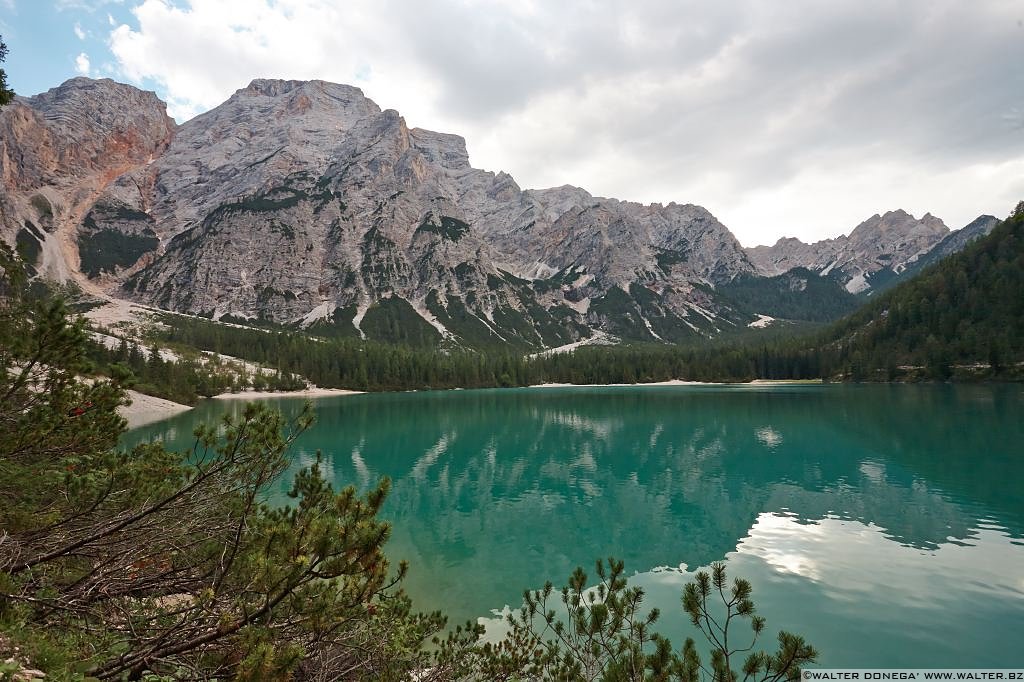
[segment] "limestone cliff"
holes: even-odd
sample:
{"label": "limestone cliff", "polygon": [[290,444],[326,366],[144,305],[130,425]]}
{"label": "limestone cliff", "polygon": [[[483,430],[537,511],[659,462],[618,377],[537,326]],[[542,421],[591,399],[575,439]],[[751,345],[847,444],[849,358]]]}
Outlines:
{"label": "limestone cliff", "polygon": [[283,324],[326,325],[338,333],[362,334],[368,326],[420,325],[439,339],[467,345],[504,344],[541,348],[568,344],[601,330],[625,338],[669,341],[744,324],[751,316],[717,300],[713,288],[755,269],[734,236],[704,208],[692,205],[645,205],[595,197],[575,187],[523,191],[510,175],[472,168],[463,138],[409,127],[396,111],[381,109],[356,88],[319,81],[255,80],[215,109],[176,127],[155,95],[109,81],[77,78],[35,98],[23,99],[0,113],[4,237],[30,247],[35,265],[46,277],[78,279],[88,288],[176,310],[215,317],[257,318]]}
{"label": "limestone cliff", "polygon": [[798,267],[807,269],[837,281],[852,293],[863,293],[898,277],[950,234],[949,228],[939,219],[927,213],[919,219],[902,210],[894,210],[881,215],[876,214],[853,229],[849,235],[807,244],[792,238],[779,239],[774,246],[759,246],[746,251],[761,275],[774,276]]}

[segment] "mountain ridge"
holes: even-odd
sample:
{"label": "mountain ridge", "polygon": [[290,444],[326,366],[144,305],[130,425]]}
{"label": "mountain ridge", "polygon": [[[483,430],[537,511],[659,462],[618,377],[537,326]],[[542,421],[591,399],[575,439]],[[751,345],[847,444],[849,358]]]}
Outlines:
{"label": "mountain ridge", "polygon": [[960,230],[951,231],[942,220],[927,212],[919,219],[900,208],[881,214],[875,214],[855,227],[849,234],[808,243],[795,238],[781,238],[773,245],[747,248],[747,253],[761,275],[769,277],[777,276],[795,268],[805,268],[822,276],[833,278],[850,293],[869,295],[885,289],[919,271],[923,265],[962,248],[970,241],[991,231],[998,220],[992,216],[982,215]]}
{"label": "mountain ridge", "polygon": [[[594,196],[575,186],[523,190],[510,174],[473,168],[462,136],[409,127],[398,111],[381,108],[356,87],[320,81],[255,79],[217,107],[178,126],[166,116],[166,106],[154,95],[113,81],[77,78],[34,98],[21,98],[0,115],[0,143],[0,169],[7,191],[0,202],[7,241],[27,245],[39,273],[55,280],[77,280],[89,293],[118,296],[188,314],[329,328],[345,336],[411,325],[415,336],[468,347],[495,344],[541,349],[612,335],[626,341],[672,342],[744,329],[761,311],[736,305],[717,290],[735,280],[765,274],[729,230],[706,209],[694,204],[644,204]],[[902,218],[888,226],[897,232],[909,226]],[[926,234],[942,221],[928,216]],[[43,149],[38,160],[25,150]]]}
{"label": "mountain ridge", "polygon": [[1006,219],[986,228],[986,215],[969,225],[974,234],[965,235],[963,247],[940,261],[924,264],[920,276],[891,289],[832,326],[822,347],[833,365],[854,381],[884,377],[891,382],[905,373],[935,380],[950,380],[957,372],[969,376],[980,371],[989,377],[1020,378],[1024,353],[1024,239],[1024,200]]}

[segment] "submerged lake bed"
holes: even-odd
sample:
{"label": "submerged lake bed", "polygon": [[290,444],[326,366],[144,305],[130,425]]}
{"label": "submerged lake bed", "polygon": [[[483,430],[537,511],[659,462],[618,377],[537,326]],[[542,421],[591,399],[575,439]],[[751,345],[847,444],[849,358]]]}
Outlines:
{"label": "submerged lake bed", "polygon": [[[392,479],[392,491],[381,514],[395,525],[387,551],[393,561],[409,560],[411,568],[406,587],[419,610],[443,609],[454,624],[477,619],[498,631],[503,608],[519,608],[523,591],[551,582],[560,587],[578,564],[593,574],[594,560],[611,556],[624,560],[632,582],[646,588],[645,605],[662,609],[658,629],[678,647],[686,637],[699,637],[682,611],[679,597],[692,572],[724,559],[730,576],[750,579],[755,603],[771,628],[801,633],[820,650],[824,667],[1008,667],[1020,664],[1017,644],[1024,636],[1024,394],[1022,386],[876,385],[711,385],[542,388],[357,395],[314,399],[318,423],[298,440],[292,454],[292,470],[312,464],[321,450],[325,475],[339,488],[350,483],[365,491],[384,475]],[[244,403],[208,401],[189,412],[127,433],[125,445],[158,438],[174,449],[188,448],[194,426],[242,409]],[[304,399],[282,398],[265,401],[288,414],[299,412]],[[272,501],[286,502],[292,471],[269,494]]]}

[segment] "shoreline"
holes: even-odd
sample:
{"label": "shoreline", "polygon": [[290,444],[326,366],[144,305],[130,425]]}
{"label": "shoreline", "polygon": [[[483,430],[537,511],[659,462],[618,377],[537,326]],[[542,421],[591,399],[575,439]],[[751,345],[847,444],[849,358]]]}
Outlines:
{"label": "shoreline", "polygon": [[725,385],[721,382],[705,382],[682,380],[679,379],[656,382],[616,383],[586,384],[561,383],[555,382],[529,385],[525,388],[556,388],[579,387],[622,387],[645,386],[670,386]]}
{"label": "shoreline", "polygon": [[[167,419],[191,410],[195,407],[128,389],[126,393],[131,403],[118,407],[118,414],[125,419],[129,430]],[[360,394],[364,392],[344,389],[316,388],[308,388],[296,391],[245,391],[237,393],[223,393],[202,400],[256,400],[276,398],[303,397],[310,398]]]}
{"label": "shoreline", "polygon": [[556,388],[579,387],[630,387],[653,386],[740,386],[759,385],[763,386],[770,385],[817,385],[825,383],[822,379],[803,379],[781,380],[759,379],[743,382],[708,382],[675,379],[656,382],[586,384],[558,383],[548,383],[528,385],[524,388]]}
{"label": "shoreline", "polygon": [[825,382],[822,378],[816,379],[756,379],[745,383],[756,385],[772,385],[795,384],[824,384]]}
{"label": "shoreline", "polygon": [[[133,429],[172,417],[193,409],[194,407],[128,389],[127,393],[132,402],[128,405],[119,407],[118,412],[127,422],[127,429]],[[536,384],[518,388],[592,388],[615,387],[670,386],[760,386],[783,385],[818,385],[823,383],[822,379],[804,380],[754,380],[747,382],[706,382],[675,379],[657,382],[589,384],[553,383]],[[294,391],[244,391],[236,393],[222,393],[203,400],[258,400],[280,398],[311,398],[359,395],[367,392],[346,389],[324,388],[315,387]],[[446,390],[467,390],[460,387]],[[385,393],[398,391],[380,391]]]}
{"label": "shoreline", "polygon": [[126,392],[131,401],[128,405],[121,405],[117,410],[118,414],[127,421],[127,428],[130,430],[169,418],[181,413],[192,410],[192,406],[186,405],[172,401],[131,390],[127,390]]}
{"label": "shoreline", "polygon": [[223,393],[210,397],[209,400],[267,399],[272,398],[305,397],[326,397],[361,394],[365,392],[355,390],[314,387],[295,391],[255,391],[251,390],[234,393]]}

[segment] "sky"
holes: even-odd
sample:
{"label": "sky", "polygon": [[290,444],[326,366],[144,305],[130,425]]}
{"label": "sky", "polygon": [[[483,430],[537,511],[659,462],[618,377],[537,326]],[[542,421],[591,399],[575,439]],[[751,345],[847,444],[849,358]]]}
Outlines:
{"label": "sky", "polygon": [[375,0],[0,0],[0,33],[10,50],[5,66],[10,86],[21,95],[34,95],[75,76],[108,77],[156,91],[179,122],[214,107],[255,78],[321,79],[356,85],[381,107],[399,110],[409,125],[463,135],[474,167],[508,171],[524,189],[575,184],[597,195],[643,202],[697,203],[709,209],[747,246],[773,243],[783,235],[812,241],[844,234],[875,213],[901,208],[919,216],[930,211],[956,230],[984,212],[1004,218],[1024,195],[1024,0]]}

